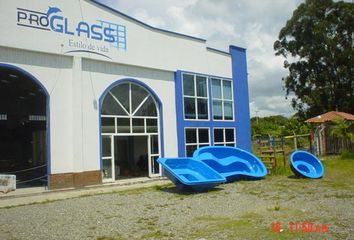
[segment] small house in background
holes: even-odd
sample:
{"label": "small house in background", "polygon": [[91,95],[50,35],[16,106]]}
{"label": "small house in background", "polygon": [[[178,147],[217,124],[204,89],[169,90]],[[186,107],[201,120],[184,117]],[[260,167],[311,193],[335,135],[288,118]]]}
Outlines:
{"label": "small house in background", "polygon": [[[335,119],[342,119],[350,123],[354,123],[354,115],[348,113],[335,111],[331,111],[321,115],[308,119],[304,122],[310,123],[316,126],[314,134],[314,144],[316,148],[316,152],[318,155],[339,153],[343,148],[348,148],[346,149],[354,151],[354,145],[349,139],[332,136],[331,131],[331,127],[333,127]],[[351,131],[353,131],[353,127],[351,127]]]}

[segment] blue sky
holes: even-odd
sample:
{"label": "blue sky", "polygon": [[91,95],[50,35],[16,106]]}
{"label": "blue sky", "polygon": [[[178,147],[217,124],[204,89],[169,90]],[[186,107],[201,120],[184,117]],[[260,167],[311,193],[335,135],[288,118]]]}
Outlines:
{"label": "blue sky", "polygon": [[285,93],[281,79],[287,72],[283,67],[283,58],[274,56],[273,44],[277,37],[280,30],[291,16],[293,12],[302,1],[298,0],[227,0],[138,0],[131,1],[124,0],[99,0],[99,1],[152,26],[207,39],[207,46],[227,51],[230,44],[247,48],[249,80],[250,106],[251,116],[260,116],[279,115],[291,116],[294,112],[290,105],[290,101],[285,99]]}

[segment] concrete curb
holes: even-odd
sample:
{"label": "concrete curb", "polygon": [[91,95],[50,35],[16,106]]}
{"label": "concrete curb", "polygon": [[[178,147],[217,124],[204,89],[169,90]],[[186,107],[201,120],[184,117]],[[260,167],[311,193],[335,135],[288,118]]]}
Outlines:
{"label": "concrete curb", "polygon": [[170,182],[164,178],[159,178],[157,179],[143,179],[136,181],[117,181],[116,183],[91,186],[79,189],[73,189],[53,190],[51,191],[47,190],[30,192],[8,195],[9,196],[0,195],[0,208],[6,208],[18,206],[49,202],[54,201],[67,199],[100,194],[105,194],[118,192],[123,191],[149,187],[165,185]]}

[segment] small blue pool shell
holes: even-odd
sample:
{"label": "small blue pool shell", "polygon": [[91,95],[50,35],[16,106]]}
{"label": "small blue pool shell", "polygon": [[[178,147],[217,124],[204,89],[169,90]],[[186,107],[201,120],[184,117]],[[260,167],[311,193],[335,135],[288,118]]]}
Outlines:
{"label": "small blue pool shell", "polygon": [[226,179],[207,165],[199,161],[197,161],[191,158],[159,158],[157,161],[160,163],[164,170],[164,175],[170,179],[176,186],[178,188],[182,190],[198,191],[204,191],[212,188],[222,183],[226,183]]}
{"label": "small blue pool shell", "polygon": [[305,151],[295,151],[291,154],[290,159],[290,164],[291,168],[295,175],[314,179],[320,178],[323,176],[324,172],[324,168],[321,162],[317,157],[310,153]]}
{"label": "small blue pool shell", "polygon": [[197,149],[193,155],[193,159],[201,161],[216,171],[227,179],[227,183],[241,178],[256,179],[262,178],[266,176],[267,172],[266,168],[261,160],[251,153],[247,151],[235,147],[219,146],[210,146]]}

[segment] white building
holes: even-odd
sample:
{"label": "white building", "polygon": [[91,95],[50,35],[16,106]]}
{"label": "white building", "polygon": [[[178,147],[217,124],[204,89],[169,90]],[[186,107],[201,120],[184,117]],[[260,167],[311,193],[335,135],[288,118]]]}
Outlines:
{"label": "white building", "polygon": [[0,8],[0,172],[10,172],[31,168],[24,176],[17,175],[20,183],[33,179],[47,179],[49,188],[78,187],[116,180],[122,177],[145,176],[160,176],[161,170],[155,160],[159,157],[178,157],[190,156],[196,148],[208,145],[234,145],[247,150],[251,149],[246,56],[245,49],[230,45],[229,53],[207,47],[206,40],[155,28],[99,3],[87,0],[41,1],[1,0]]}

